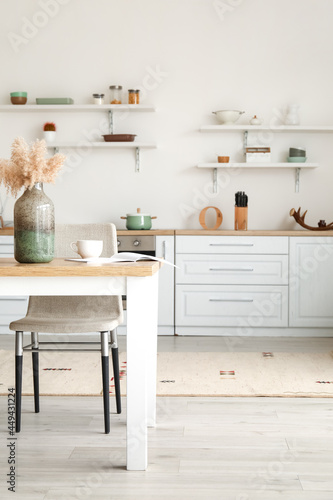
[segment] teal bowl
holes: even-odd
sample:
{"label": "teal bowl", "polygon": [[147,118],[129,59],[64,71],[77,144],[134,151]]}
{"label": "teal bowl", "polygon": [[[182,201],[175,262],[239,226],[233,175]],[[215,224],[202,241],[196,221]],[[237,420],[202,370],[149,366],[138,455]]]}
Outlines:
{"label": "teal bowl", "polygon": [[17,105],[22,105],[26,104],[27,100],[27,92],[11,92],[10,95],[11,103]]}
{"label": "teal bowl", "polygon": [[297,157],[296,156],[294,157],[288,157],[287,160],[288,162],[295,163],[305,163],[307,159],[306,157],[299,157],[301,156]]}

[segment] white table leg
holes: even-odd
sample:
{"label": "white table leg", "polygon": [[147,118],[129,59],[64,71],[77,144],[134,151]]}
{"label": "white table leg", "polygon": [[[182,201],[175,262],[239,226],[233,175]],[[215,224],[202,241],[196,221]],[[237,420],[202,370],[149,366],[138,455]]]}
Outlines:
{"label": "white table leg", "polygon": [[146,470],[148,461],[147,425],[155,425],[156,398],[157,326],[158,292],[158,273],[151,277],[127,277],[127,284],[127,470]]}

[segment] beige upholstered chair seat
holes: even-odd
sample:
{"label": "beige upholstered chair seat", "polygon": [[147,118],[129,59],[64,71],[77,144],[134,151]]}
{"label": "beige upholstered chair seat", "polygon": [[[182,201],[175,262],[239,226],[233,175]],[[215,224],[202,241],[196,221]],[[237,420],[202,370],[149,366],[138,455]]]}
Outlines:
{"label": "beige upholstered chair seat", "polygon": [[11,323],[10,328],[16,331],[34,331],[48,333],[81,333],[107,331],[113,331],[123,320],[121,302],[121,298],[117,296],[96,296],[92,297],[86,296],[75,297],[59,296],[51,296],[49,297],[34,297],[34,300],[30,300],[28,311],[26,317]]}

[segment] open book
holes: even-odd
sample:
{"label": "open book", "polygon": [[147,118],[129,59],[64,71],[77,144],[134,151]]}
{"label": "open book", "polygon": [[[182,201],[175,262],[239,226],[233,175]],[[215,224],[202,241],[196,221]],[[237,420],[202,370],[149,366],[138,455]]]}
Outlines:
{"label": "open book", "polygon": [[151,260],[158,261],[171,266],[176,267],[174,264],[161,258],[144,254],[128,252],[115,253],[112,257],[106,258],[101,257],[95,258],[97,257],[87,258],[70,258],[64,260],[72,261],[88,263],[93,263],[102,264],[122,262],[135,262],[140,261]]}

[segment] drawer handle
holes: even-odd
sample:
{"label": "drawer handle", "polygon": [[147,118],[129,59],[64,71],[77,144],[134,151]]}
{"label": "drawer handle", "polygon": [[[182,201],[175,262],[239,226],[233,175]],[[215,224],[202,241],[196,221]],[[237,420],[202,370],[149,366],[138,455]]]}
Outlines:
{"label": "drawer handle", "polygon": [[252,268],[209,268],[210,271],[250,271],[250,272],[255,270]]}
{"label": "drawer handle", "polygon": [[209,299],[209,301],[216,302],[253,302],[253,299]]}
{"label": "drawer handle", "polygon": [[251,247],[255,245],[253,244],[239,244],[223,243],[211,243],[208,245],[213,246],[231,246],[233,247],[238,246]]}

